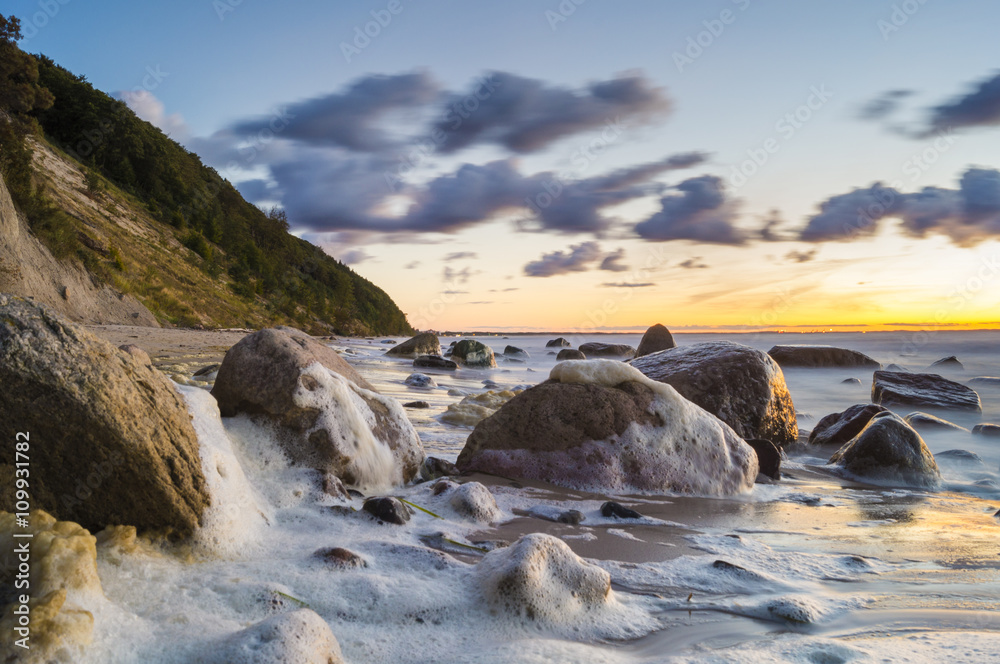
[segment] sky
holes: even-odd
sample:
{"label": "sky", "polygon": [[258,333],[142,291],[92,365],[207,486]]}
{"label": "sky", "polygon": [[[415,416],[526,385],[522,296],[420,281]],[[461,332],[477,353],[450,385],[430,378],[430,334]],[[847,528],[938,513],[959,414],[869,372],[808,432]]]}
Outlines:
{"label": "sky", "polygon": [[988,0],[812,0],[621,1],[591,0],[268,2],[261,0],[192,0],[164,3],[3,0],[0,13],[21,18],[24,50],[44,54],[118,98],[225,175],[253,204],[283,207],[294,230],[387,291],[419,330],[640,331],[658,321],[677,331],[912,329],[1000,327],[1000,68],[995,32],[1000,6]]}

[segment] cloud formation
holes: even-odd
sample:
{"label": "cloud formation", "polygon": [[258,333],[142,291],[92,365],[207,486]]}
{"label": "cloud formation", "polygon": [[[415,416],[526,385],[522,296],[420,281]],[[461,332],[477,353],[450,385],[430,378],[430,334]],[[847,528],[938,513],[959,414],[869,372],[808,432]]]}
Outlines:
{"label": "cloud formation", "polygon": [[630,267],[621,262],[625,259],[625,252],[624,248],[620,248],[604,257],[599,267],[600,270],[615,272],[621,272],[628,271]]}
{"label": "cloud formation", "polygon": [[962,175],[957,189],[926,187],[914,193],[903,193],[877,182],[869,187],[834,196],[819,204],[820,212],[811,217],[799,236],[801,240],[815,242],[869,236],[876,232],[885,218],[900,219],[902,230],[913,237],[924,237],[931,234],[944,235],[960,246],[970,246],[1000,234],[1000,170],[969,167]]}
{"label": "cloud formation", "polygon": [[903,99],[914,94],[912,90],[897,89],[888,91],[869,101],[860,110],[859,115],[862,119],[869,120],[883,120],[894,114],[899,108]]}
{"label": "cloud formation", "polygon": [[1000,125],[1000,72],[977,83],[970,92],[931,109],[928,134],[942,130],[975,127],[992,127]]}
{"label": "cloud formation", "polygon": [[620,282],[604,282],[600,286],[611,288],[646,288],[655,286],[654,282],[642,282],[638,283]]}
{"label": "cloud formation", "polygon": [[580,244],[571,246],[568,251],[557,251],[545,254],[539,260],[530,262],[524,266],[524,274],[530,277],[547,277],[589,270],[595,262],[601,258],[601,251],[599,245],[595,242],[585,242]]}
{"label": "cloud formation", "polygon": [[476,144],[496,144],[516,153],[536,152],[567,136],[599,128],[617,119],[637,124],[646,124],[662,119],[669,112],[671,105],[663,90],[654,86],[642,75],[632,74],[593,83],[579,90],[565,88],[506,72],[493,72],[475,82],[465,93],[453,93],[446,102],[443,116],[432,128],[445,136],[438,149],[444,153],[452,153]]}
{"label": "cloud formation", "polygon": [[256,135],[262,132],[270,132],[288,139],[301,141],[313,145],[337,146],[360,152],[373,152],[385,149],[396,144],[383,122],[391,112],[412,109],[425,105],[437,98],[440,92],[438,84],[424,71],[394,75],[370,75],[353,82],[342,92],[333,93],[292,104],[278,113],[237,122],[229,128],[237,135]]}
{"label": "cloud formation", "polygon": [[735,203],[726,197],[724,181],[716,176],[704,175],[685,180],[673,188],[680,193],[666,196],[660,199],[661,210],[635,226],[636,233],[644,239],[656,241],[691,240],[700,242],[737,245],[747,242],[747,234],[735,226],[736,212]]}

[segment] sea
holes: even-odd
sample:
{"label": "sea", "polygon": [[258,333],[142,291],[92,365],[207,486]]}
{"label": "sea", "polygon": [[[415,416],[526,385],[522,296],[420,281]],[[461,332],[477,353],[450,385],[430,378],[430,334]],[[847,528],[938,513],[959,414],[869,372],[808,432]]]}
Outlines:
{"label": "sea", "polygon": [[[288,464],[272,432],[241,417],[220,419],[205,380],[178,387],[188,403],[202,447],[203,462],[228,479],[216,489],[202,533],[185,545],[143,540],[130,552],[101,546],[97,564],[105,597],[94,605],[95,635],[81,662],[161,663],[224,662],[217,654],[230,635],[278,612],[307,606],[328,622],[348,663],[719,662],[828,664],[882,662],[1000,662],[1000,439],[971,434],[974,424],[1000,421],[1000,386],[976,384],[984,412],[929,411],[965,428],[922,433],[942,472],[939,490],[879,486],[841,477],[826,463],[833,450],[795,447],[783,461],[782,479],[733,498],[602,494],[480,474],[457,479],[482,482],[493,494],[504,517],[491,526],[465,520],[424,481],[390,491],[418,508],[405,526],[380,524],[319,491],[315,472]],[[556,362],[549,335],[474,335],[493,349],[499,361],[497,369],[414,370],[411,361],[384,355],[401,338],[339,339],[329,342],[381,392],[405,402],[426,401],[428,409],[406,409],[429,455],[454,462],[472,429],[472,421],[448,416],[449,407],[482,393],[524,389],[546,380]],[[485,600],[477,564],[486,553],[535,531],[561,538],[579,557],[609,572],[613,589],[607,605],[586,615],[534,620],[507,614]],[[962,366],[933,371],[961,383],[978,376],[1000,376],[1000,332],[996,331],[813,333],[676,334],[678,346],[723,339],[766,350],[777,344],[823,344],[860,351],[881,362],[923,372],[938,359],[955,355]],[[858,368],[784,369],[802,433],[824,416],[870,400],[873,371]],[[313,554],[323,547],[345,547],[363,558],[365,566],[335,569]],[[638,346],[640,334],[565,336],[575,347],[589,340]],[[643,514],[637,521],[602,517],[599,507],[611,499]],[[413,388],[404,382],[416,370],[433,378],[433,385]],[[579,510],[585,518],[575,525],[552,520],[566,510]],[[508,344],[530,356],[520,363],[503,359]],[[892,408],[903,416],[917,409]],[[458,338],[441,337],[443,348]]]}

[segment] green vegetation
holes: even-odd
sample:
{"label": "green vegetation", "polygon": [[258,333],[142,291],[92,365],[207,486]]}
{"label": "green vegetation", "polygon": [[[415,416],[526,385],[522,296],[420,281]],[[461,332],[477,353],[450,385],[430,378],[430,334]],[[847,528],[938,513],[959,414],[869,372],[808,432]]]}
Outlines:
{"label": "green vegetation", "polygon": [[[165,321],[188,325],[201,320],[215,326],[286,322],[318,332],[394,334],[412,332],[403,314],[386,293],[315,246],[290,234],[283,210],[265,212],[246,202],[230,183],[152,125],[136,117],[125,104],[92,87],[83,76],[74,75],[43,55],[33,56],[20,52],[15,43],[20,36],[17,19],[0,17],[0,112],[0,169],[13,197],[34,231],[59,258],[78,258],[97,278],[134,295]],[[95,202],[123,201],[170,239],[174,260],[167,265],[163,247],[138,246],[136,238],[115,237],[116,249],[98,251],[87,240],[66,204],[33,166],[30,138],[58,147],[81,167],[84,193]],[[189,274],[192,267],[202,276]]]}

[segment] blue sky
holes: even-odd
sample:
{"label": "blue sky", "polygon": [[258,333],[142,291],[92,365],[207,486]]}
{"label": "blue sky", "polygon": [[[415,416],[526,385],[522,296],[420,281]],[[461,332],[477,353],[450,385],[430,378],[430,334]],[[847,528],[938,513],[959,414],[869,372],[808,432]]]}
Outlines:
{"label": "blue sky", "polygon": [[[389,291],[418,327],[563,329],[588,326],[623,329],[661,322],[678,327],[795,326],[988,323],[995,320],[998,288],[975,287],[974,268],[996,255],[999,210],[972,214],[969,201],[989,200],[1000,159],[1000,136],[987,83],[998,74],[994,48],[1000,6],[986,1],[847,1],[580,2],[273,2],[234,0],[144,3],[6,2],[0,12],[22,18],[25,50],[44,53],[108,93],[151,88],[131,105],[264,203],[280,202],[308,236]],[[576,98],[559,117],[579,111],[584,117],[570,128],[550,117],[544,126],[561,133],[526,145],[501,138],[505,120],[472,138],[465,149],[427,153],[394,192],[375,182],[413,143],[427,138],[446,101],[468,95],[478,77],[492,71],[510,75],[507,89],[555,101],[560,90]],[[357,121],[377,132],[379,147],[332,145],[321,132],[340,117],[317,115],[315,125],[261,144],[247,137],[278,109],[299,108],[329,114],[353,107],[365,89],[350,87],[379,75],[395,77],[386,86],[409,91],[374,122]],[[586,209],[609,222],[597,231],[565,219],[519,225],[534,213],[515,204],[546,181],[545,172],[560,174]],[[615,191],[619,204],[593,203],[598,176],[693,153],[704,156],[688,169],[665,168],[641,182],[641,190]],[[858,187],[869,195],[878,180],[891,187],[894,200],[859,235],[844,237],[840,209],[854,219],[855,199],[837,199],[825,217],[817,206]],[[626,77],[648,99],[607,106],[589,86]],[[604,112],[625,114],[625,127],[580,169],[573,158],[605,132]],[[956,127],[941,137],[933,134],[932,111],[971,94],[979,85],[984,93],[941,115]],[[889,91],[901,91],[896,112],[863,120],[861,110]],[[368,44],[345,57],[344,48],[376,17],[386,22]],[[460,225],[446,226],[438,220],[489,197],[493,201]],[[229,168],[231,149],[256,145],[254,159]],[[753,156],[764,162],[743,182],[733,171]],[[781,222],[767,242],[757,235],[776,210]],[[552,107],[527,105],[520,128]],[[468,182],[490,182],[482,195],[469,196]],[[933,198],[912,193],[935,186]],[[945,209],[928,221],[931,204]]]}

